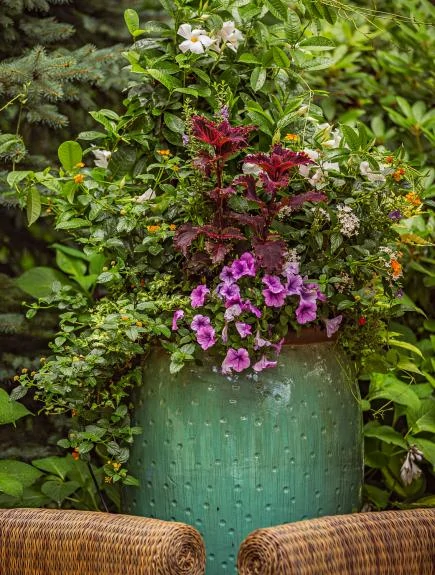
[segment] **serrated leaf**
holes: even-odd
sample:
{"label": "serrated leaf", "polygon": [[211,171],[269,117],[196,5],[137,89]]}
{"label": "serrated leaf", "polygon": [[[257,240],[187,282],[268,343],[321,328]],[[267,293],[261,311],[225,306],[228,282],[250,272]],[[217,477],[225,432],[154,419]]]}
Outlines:
{"label": "serrated leaf", "polygon": [[305,38],[299,42],[298,46],[303,47],[308,47],[312,49],[323,50],[327,50],[332,49],[336,47],[336,43],[332,40],[328,38],[321,36],[310,36],[312,37]]}
{"label": "serrated leaf", "polygon": [[27,415],[32,414],[25,406],[18,402],[10,399],[8,393],[4,390],[0,388],[0,425],[10,424]]}
{"label": "serrated leaf", "polygon": [[254,68],[251,74],[250,80],[250,84],[254,92],[256,92],[260,90],[263,86],[265,82],[266,78],[266,68],[257,67],[255,68]]}
{"label": "serrated leaf", "polygon": [[351,150],[355,151],[359,150],[360,146],[360,141],[358,133],[353,129],[349,126],[344,124],[340,126],[345,140]]}
{"label": "serrated leaf", "polygon": [[41,213],[41,205],[40,194],[37,188],[33,186],[29,190],[27,196],[26,205],[26,209],[28,224],[29,228],[35,221],[37,221]]}
{"label": "serrated leaf", "polygon": [[273,46],[272,49],[273,60],[278,67],[283,68],[288,68],[290,65],[290,60],[287,55],[282,49],[277,46]]}
{"label": "serrated leaf", "polygon": [[273,15],[278,19],[285,22],[287,19],[288,7],[280,0],[263,0],[263,3]]}
{"label": "serrated leaf", "polygon": [[70,171],[74,169],[82,160],[83,153],[80,144],[74,141],[66,141],[61,144],[58,149],[58,157],[62,165],[65,170]]}

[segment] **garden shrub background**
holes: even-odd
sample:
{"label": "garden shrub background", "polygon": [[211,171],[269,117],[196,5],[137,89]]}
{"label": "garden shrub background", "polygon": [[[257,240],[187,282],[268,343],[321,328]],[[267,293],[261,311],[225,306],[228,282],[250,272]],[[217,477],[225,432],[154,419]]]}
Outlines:
{"label": "garden shrub background", "polygon": [[[429,1],[377,2],[377,10],[396,14],[380,17],[373,12],[371,2],[345,3],[302,0],[290,3],[295,15],[291,22],[296,39],[308,21],[311,29],[332,42],[317,47],[315,56],[302,63],[298,73],[312,90],[323,90],[329,94],[314,93],[314,101],[322,107],[329,122],[353,124],[360,119],[370,127],[376,142],[392,150],[399,148],[417,167],[428,166],[422,214],[411,221],[401,221],[408,251],[404,253],[407,313],[389,328],[400,335],[400,345],[389,346],[381,356],[369,358],[360,377],[366,416],[366,505],[371,508],[434,505],[435,427],[435,305],[434,197],[432,177],[435,114],[430,109],[435,86],[433,66],[434,8]],[[15,2],[0,4],[0,26],[15,38],[0,51],[0,157],[3,162],[0,204],[3,222],[0,247],[1,283],[0,326],[2,348],[0,370],[3,389],[9,393],[16,386],[12,378],[23,370],[36,369],[57,320],[51,313],[39,314],[31,321],[25,320],[21,300],[28,299],[11,280],[35,265],[55,265],[51,243],[62,242],[62,236],[47,231],[43,218],[27,229],[24,215],[17,209],[6,184],[7,173],[14,165],[21,170],[58,162],[55,153],[58,143],[88,129],[98,129],[86,112],[100,107],[120,110],[128,75],[126,71],[112,84],[123,64],[119,41],[126,40],[122,9],[135,8],[141,12],[141,25],[149,18],[149,9],[159,10],[156,18],[164,18],[165,9],[141,2],[106,2],[93,6],[93,14],[86,14],[87,4],[77,1],[68,5],[57,2],[46,12],[20,12]],[[15,431],[10,422],[24,413],[20,403],[6,405],[7,398],[0,390],[1,437],[12,447],[4,454],[9,460],[0,462],[0,505],[54,505],[94,509],[102,505],[87,465],[56,447],[63,419],[52,416],[37,423],[31,415],[19,420]],[[94,461],[92,469],[97,482],[116,508],[119,502],[117,489],[104,482],[103,462]],[[142,84],[137,76],[129,79],[133,107]],[[271,0],[265,3],[273,16],[279,16],[286,2]],[[252,110],[251,120],[267,128],[273,119]],[[25,445],[35,428],[46,431],[40,444]],[[170,142],[178,137],[167,124],[164,132]],[[43,16],[54,15],[61,24],[42,22]],[[89,41],[99,44],[96,52],[82,46]],[[36,40],[47,45],[46,52],[34,48]],[[69,73],[56,75],[61,60]],[[34,412],[39,407],[25,398],[26,405]],[[406,457],[407,476],[399,474]],[[407,436],[418,436],[413,445],[407,441]],[[172,2],[165,0],[162,5],[170,11]],[[78,34],[72,35],[71,22]]]}

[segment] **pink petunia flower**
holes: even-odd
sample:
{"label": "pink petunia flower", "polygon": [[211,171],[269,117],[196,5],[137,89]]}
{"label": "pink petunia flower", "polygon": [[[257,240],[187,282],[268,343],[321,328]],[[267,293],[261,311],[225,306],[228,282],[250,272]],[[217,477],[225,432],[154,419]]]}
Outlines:
{"label": "pink petunia flower", "polygon": [[342,315],[339,315],[334,318],[328,319],[324,319],[324,320],[326,327],[327,337],[329,338],[337,332],[342,321],[343,317]]}
{"label": "pink petunia flower", "polygon": [[214,328],[210,325],[199,328],[196,334],[196,338],[198,343],[204,351],[205,350],[211,347],[216,343],[215,332]]}
{"label": "pink petunia flower", "polygon": [[180,309],[174,312],[172,320],[172,325],[171,327],[173,331],[174,331],[178,330],[178,326],[177,324],[178,320],[184,317],[184,311]]}
{"label": "pink petunia flower", "polygon": [[192,308],[200,307],[204,305],[206,296],[210,291],[205,285],[201,284],[192,290],[190,297],[191,299],[191,304]]}
{"label": "pink petunia flower", "polygon": [[281,292],[275,293],[277,292],[273,292],[268,288],[264,290],[263,289],[262,293],[264,297],[265,303],[268,307],[281,307],[284,305],[286,296],[287,294],[287,290],[283,288]]}
{"label": "pink petunia flower", "polygon": [[194,316],[190,325],[191,329],[196,332],[200,329],[207,326],[211,325],[211,322],[209,317],[199,314],[198,314]]}
{"label": "pink petunia flower", "polygon": [[260,372],[268,368],[276,367],[277,363],[277,361],[271,361],[269,360],[263,355],[261,359],[253,365],[253,370],[257,372]]}
{"label": "pink petunia flower", "polygon": [[268,289],[273,293],[279,293],[283,291],[284,290],[284,286],[282,285],[279,277],[271,275],[265,275],[262,279],[262,283],[265,284]]}
{"label": "pink petunia flower", "polygon": [[315,300],[309,299],[305,299],[301,298],[298,308],[296,310],[296,316],[297,322],[301,325],[315,320],[317,315],[317,306]]}
{"label": "pink petunia flower", "polygon": [[230,348],[227,353],[225,358],[222,364],[222,373],[227,374],[231,373],[233,370],[237,372],[241,372],[246,369],[250,366],[250,360],[249,355],[246,349],[240,348],[237,350]]}
{"label": "pink petunia flower", "polygon": [[241,338],[244,338],[252,334],[252,326],[249,324],[242,322],[235,322],[235,326]]}

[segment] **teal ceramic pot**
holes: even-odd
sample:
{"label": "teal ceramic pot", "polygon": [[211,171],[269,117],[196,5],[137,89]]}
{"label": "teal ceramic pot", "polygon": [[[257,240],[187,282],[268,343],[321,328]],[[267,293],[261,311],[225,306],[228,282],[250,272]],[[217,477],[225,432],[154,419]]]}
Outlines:
{"label": "teal ceramic pot", "polygon": [[353,512],[359,508],[363,473],[362,422],[357,388],[333,342],[317,342],[295,345],[284,345],[276,368],[266,370],[256,376],[245,374],[229,377],[220,374],[215,356],[204,354],[202,366],[188,366],[177,375],[170,376],[167,353],[155,350],[147,359],[142,384],[134,400],[135,408],[134,424],[143,426],[143,434],[137,438],[132,450],[131,471],[140,481],[140,488],[127,488],[124,500],[124,511],[133,514],[185,522],[196,527],[204,537],[207,551],[207,575],[235,573],[236,558],[240,542],[254,529],[318,516]]}

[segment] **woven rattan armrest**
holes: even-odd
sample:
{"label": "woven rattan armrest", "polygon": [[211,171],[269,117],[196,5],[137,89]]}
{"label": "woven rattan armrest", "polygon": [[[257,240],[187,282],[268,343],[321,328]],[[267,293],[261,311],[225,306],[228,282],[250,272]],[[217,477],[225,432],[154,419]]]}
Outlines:
{"label": "woven rattan armrest", "polygon": [[414,575],[435,575],[435,509],[417,509],[415,510],[375,512],[327,517],[256,530],[249,534],[240,547],[238,557],[238,567],[240,575]]}
{"label": "woven rattan armrest", "polygon": [[140,517],[105,513],[69,510],[33,509],[0,510],[0,575],[195,575],[205,573],[205,550],[202,538],[194,528],[184,524]]}

